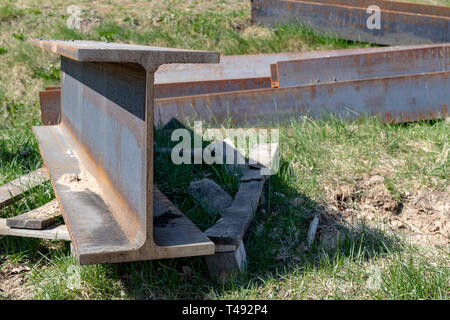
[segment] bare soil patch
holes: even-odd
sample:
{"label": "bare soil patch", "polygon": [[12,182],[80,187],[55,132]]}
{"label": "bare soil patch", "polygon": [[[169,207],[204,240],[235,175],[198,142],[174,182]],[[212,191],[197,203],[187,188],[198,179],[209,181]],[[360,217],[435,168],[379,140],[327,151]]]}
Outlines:
{"label": "bare soil patch", "polygon": [[27,280],[27,274],[31,271],[27,264],[7,264],[0,272],[0,297],[4,299],[30,299],[31,295],[25,284]]}
{"label": "bare soil patch", "polygon": [[333,216],[350,224],[362,220],[370,226],[374,226],[380,222],[395,233],[405,236],[407,240],[420,245],[446,247],[450,244],[450,191],[434,191],[425,189],[404,193],[398,193],[389,189],[389,183],[385,178],[379,175],[374,175],[357,179],[354,184],[345,184],[338,187],[332,196],[331,207],[334,211]]}

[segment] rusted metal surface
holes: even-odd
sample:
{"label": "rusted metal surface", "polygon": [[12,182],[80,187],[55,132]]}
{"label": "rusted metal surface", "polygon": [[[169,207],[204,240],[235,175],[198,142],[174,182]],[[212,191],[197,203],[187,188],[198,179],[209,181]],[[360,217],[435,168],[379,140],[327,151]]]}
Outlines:
{"label": "rusted metal surface", "polygon": [[246,55],[221,56],[221,60],[219,64],[169,64],[161,66],[155,73],[155,85],[185,83],[209,81],[218,81],[240,79],[270,78],[271,74],[268,66],[281,61],[285,61],[303,59],[364,53],[389,51],[403,48],[403,46],[396,46],[394,47],[372,47],[340,50],[307,51],[301,52]]}
{"label": "rusted metal surface", "polygon": [[271,84],[271,80],[270,77],[262,77],[258,78],[242,78],[218,80],[202,81],[180,82],[161,84],[155,84],[155,99],[203,94],[235,91],[256,89],[265,88],[270,88]]}
{"label": "rusted metal surface", "polygon": [[274,88],[278,88],[280,84],[279,83],[278,69],[278,65],[276,64],[272,64],[270,65],[271,77],[271,87]]}
{"label": "rusted metal surface", "polygon": [[154,72],[163,63],[217,63],[220,56],[216,53],[86,41],[55,41],[35,40],[34,44],[61,55],[61,120],[58,126],[33,127],[45,164],[49,171],[56,196],[62,207],[64,219],[70,234],[75,254],[81,264],[105,263],[213,254],[215,246],[206,237],[195,243],[189,243],[190,236],[176,245],[168,239],[168,246],[164,246],[164,231],[158,235],[159,245],[154,242],[153,198],[153,176],[153,132]]}
{"label": "rusted metal surface", "polygon": [[228,56],[221,56],[220,63],[216,64],[169,64],[161,66],[155,73],[155,85],[172,83],[211,81],[218,81],[232,79],[241,79],[264,78],[270,77],[270,73],[267,67],[270,64],[280,61],[298,59],[308,53],[275,53],[271,54],[240,55]]}
{"label": "rusted metal surface", "polygon": [[[271,75],[273,79],[259,78],[251,78],[251,90],[257,90],[259,83],[262,89],[284,87],[305,85],[316,85],[326,83],[334,84],[338,82],[354,80],[367,80],[373,78],[386,78],[432,72],[449,71],[449,44],[432,45],[397,46],[388,47],[305,52],[292,54],[243,56],[231,56],[229,70],[237,70],[241,62],[250,69],[240,68],[241,75],[250,75],[253,69],[259,75]],[[188,119],[201,119],[219,122],[224,121],[227,114],[232,117],[231,121],[237,124],[262,121],[272,118],[270,105],[278,101],[271,96],[277,93],[266,89],[258,100],[267,99],[259,109],[254,101],[248,101],[249,108],[255,107],[255,112],[246,111],[240,99],[248,94],[247,90],[241,90],[248,79],[226,79],[155,84],[155,96],[166,97],[155,100],[155,125],[163,125],[174,117],[181,121]],[[442,116],[448,103],[445,99],[445,94],[440,93],[443,109],[435,110],[425,117],[414,111],[408,116],[408,109],[403,110],[399,109],[403,113],[401,117],[393,110],[397,116],[392,119],[385,113],[373,108],[374,103],[368,103],[365,108],[360,108],[361,114],[375,114],[384,116],[385,121],[411,121]],[[221,77],[219,75],[232,76],[228,70],[214,74],[206,72],[214,65],[204,65],[204,70],[196,66],[202,77]],[[180,70],[182,79],[188,70],[192,71],[193,65],[181,68],[181,65],[168,65],[174,69],[166,69],[169,74],[165,79],[173,78],[175,70]],[[303,97],[297,101],[291,100],[292,107],[301,102],[305,106],[316,103]],[[363,96],[361,92],[353,99],[366,100],[371,99],[372,95]],[[327,103],[330,110],[336,107],[340,101],[331,100]],[[319,115],[328,109],[320,105],[314,114]],[[290,56],[296,57],[295,61],[283,60],[273,63],[274,59],[285,59]],[[293,114],[292,118],[306,113],[306,107],[298,114]],[[330,86],[330,90],[340,90],[338,86]],[[257,62],[250,63],[251,57],[257,57]],[[281,114],[274,118],[280,120],[286,116]],[[341,115],[349,113],[345,110],[336,114]],[[397,104],[385,108],[395,109]],[[234,89],[234,94],[224,94]],[[408,94],[399,91],[398,95],[404,95]],[[424,111],[428,105],[423,105]],[[442,86],[444,92],[448,91]]]}
{"label": "rusted metal surface", "polygon": [[[248,123],[254,124],[295,118],[308,113],[312,116],[320,116],[326,113],[331,113],[346,118],[353,118],[358,115],[380,115],[385,122],[403,122],[446,117],[449,100],[446,84],[450,61],[450,44],[432,45],[386,47],[381,50],[338,50],[330,53],[316,52],[309,53],[305,58],[292,61],[282,61],[266,66],[272,76],[272,89],[251,90],[163,99],[158,99],[155,104],[156,123],[166,124],[173,117],[180,121],[203,119],[211,123],[221,124],[226,121],[238,125]],[[443,77],[443,82],[436,81],[439,77]]]}
{"label": "rusted metal surface", "polygon": [[[224,56],[219,64],[170,64],[161,66],[155,74],[155,78],[154,93],[155,99],[234,91],[268,88],[271,88],[271,69],[267,66],[276,64],[277,62],[304,59],[309,59],[325,57],[345,56],[354,54],[388,52],[396,50],[401,50],[405,48],[420,48],[421,46],[396,46],[392,47],[375,47],[341,50],[308,51],[304,52],[248,55]],[[52,107],[45,100],[41,98],[41,108],[48,107]],[[57,90],[61,87],[55,86],[45,88],[48,90]],[[49,113],[55,115],[56,113],[49,109]],[[49,93],[45,93],[43,97],[51,95]],[[59,92],[55,92],[55,101],[57,101],[56,96]],[[42,114],[45,113],[43,109]]]}
{"label": "rusted metal surface", "polygon": [[[285,0],[252,0],[252,22],[268,26],[273,26],[289,22],[298,22],[307,26],[318,32],[332,35],[343,39],[389,45],[398,45],[421,44],[450,42],[450,7],[397,2],[398,1],[368,0],[319,0],[315,1]],[[369,29],[366,24],[370,14],[366,12],[370,5],[376,5],[380,8],[381,20],[380,29]]]}
{"label": "rusted metal surface", "polygon": [[[448,79],[445,71],[449,70],[450,48],[449,44],[434,45],[387,47],[380,50],[339,50],[331,52],[314,52],[294,61],[283,61],[265,66],[272,76],[272,89],[239,91],[231,93],[219,93],[164,99],[158,99],[155,104],[156,123],[166,124],[173,117],[180,121],[203,119],[211,123],[221,124],[226,121],[239,125],[247,123],[251,124],[285,120],[303,115],[320,116],[326,113],[331,113],[346,118],[353,118],[358,115],[380,115],[385,122],[403,122],[445,117],[449,103],[448,90],[445,84]],[[443,82],[436,81],[439,77],[443,77]]]}
{"label": "rusted metal surface", "polygon": [[60,119],[61,94],[60,88],[56,87],[48,87],[45,91],[41,91],[39,94],[40,99],[41,115],[41,120],[44,125],[55,125],[59,123]]}
{"label": "rusted metal surface", "polygon": [[365,53],[375,53],[390,52],[404,49],[421,48],[422,46],[397,46],[393,47],[374,47],[342,50],[309,51],[305,52],[249,55],[226,56],[222,57],[220,64],[173,64],[161,66],[155,74],[155,99],[234,91],[268,88],[277,84],[271,82],[272,71],[269,66],[281,61],[285,61],[354,55]]}
{"label": "rusted metal surface", "polygon": [[[154,95],[155,99],[203,94],[213,93],[267,88],[271,88],[271,81],[270,77],[264,77],[262,78],[232,79],[219,80],[201,81],[182,82],[159,84],[154,84]],[[41,118],[44,125],[51,125],[58,124],[60,119],[61,89],[57,87],[51,87],[51,89],[46,88],[46,91],[40,91]]]}
{"label": "rusted metal surface", "polygon": [[164,99],[160,99],[155,102],[155,114],[158,122],[166,123],[173,117],[180,121],[193,120],[204,120],[213,124],[221,124],[228,120],[235,125],[260,124],[279,122],[299,118],[304,115],[319,117],[330,113],[343,118],[354,119],[361,115],[377,115],[387,122],[404,122],[448,117],[448,106],[450,102],[450,71],[379,78],[297,86],[292,87],[252,90]]}
{"label": "rusted metal surface", "polygon": [[431,72],[448,71],[450,68],[450,44],[444,44],[442,45],[430,45],[419,48],[405,48],[382,52],[344,55],[339,56],[297,60],[291,61],[283,61],[273,65],[272,79],[272,83],[276,83],[277,87],[284,87],[319,83],[330,82],[337,82],[353,80],[388,77]]}

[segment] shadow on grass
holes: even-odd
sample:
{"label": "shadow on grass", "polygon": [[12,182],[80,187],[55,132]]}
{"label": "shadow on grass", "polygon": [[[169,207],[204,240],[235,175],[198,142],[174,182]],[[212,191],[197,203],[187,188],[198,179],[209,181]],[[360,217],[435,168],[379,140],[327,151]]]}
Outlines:
{"label": "shadow on grass", "polygon": [[[304,244],[310,223],[315,213],[320,212],[327,216],[340,215],[322,203],[317,202],[300,193],[286,183],[286,174],[289,170],[289,163],[280,160],[280,173],[271,177],[266,183],[264,194],[265,201],[260,206],[251,225],[244,238],[248,261],[247,271],[238,278],[224,283],[216,283],[209,278],[206,264],[203,257],[188,258],[120,264],[115,266],[119,278],[123,279],[128,297],[139,299],[194,299],[217,298],[224,294],[248,290],[250,286],[255,287],[262,286],[267,279],[282,279],[293,270],[313,269],[318,270],[327,266],[338,265],[343,258],[358,261],[367,260],[400,250],[401,245],[398,239],[381,231],[364,225],[350,226],[336,220],[332,224],[333,229],[338,230],[340,239],[334,248],[324,249],[318,239],[310,250],[304,251]],[[191,165],[176,166],[171,163],[170,155],[155,156],[155,178],[161,189],[200,229],[204,230],[215,223],[217,219],[211,219],[208,215],[186,192],[190,182],[197,178],[207,177],[214,180],[232,195],[238,188],[238,179],[226,180],[227,175],[221,166]],[[155,139],[162,145],[168,141],[166,136]],[[288,199],[301,199],[300,204],[292,205]],[[320,230],[316,238],[321,237]]]}
{"label": "shadow on grass", "polygon": [[[306,238],[310,222],[315,213],[324,212],[330,215],[338,214],[324,204],[314,201],[290,186],[287,181],[294,178],[288,162],[280,160],[280,171],[266,182],[264,194],[265,200],[258,210],[245,238],[245,244],[248,261],[247,271],[238,278],[224,283],[216,283],[209,278],[204,257],[187,258],[112,264],[105,265],[101,268],[84,267],[87,286],[86,291],[98,291],[100,298],[103,289],[110,296],[117,298],[138,299],[207,299],[238,294],[252,288],[262,287],[268,279],[283,279],[293,271],[316,270],[337,266],[343,258],[358,261],[371,259],[401,249],[398,240],[378,230],[364,226],[353,228],[336,220],[333,226],[343,238],[333,249],[323,250],[317,242],[310,250],[306,251],[302,245]],[[170,160],[170,154],[155,155],[155,179],[165,195],[203,231],[217,221],[218,217],[211,218],[187,193],[188,184],[195,178],[209,177],[214,180],[232,195],[237,191],[239,178],[229,177],[222,166],[192,165],[175,166]],[[33,264],[37,263],[52,264],[51,260],[57,256],[70,257],[69,244],[58,245],[58,253],[53,252],[47,241],[4,237],[1,241],[0,257],[21,261],[25,260]],[[67,276],[67,267],[71,262],[56,264],[54,272],[60,280]],[[59,289],[51,291],[49,298],[72,298],[71,294],[63,295],[58,290],[69,290],[55,280]],[[118,281],[122,292],[110,292],[112,288],[102,289]],[[167,142],[167,138],[156,133],[157,144]],[[296,205],[291,204],[289,199],[300,199]],[[89,270],[93,270],[94,277],[87,275]]]}

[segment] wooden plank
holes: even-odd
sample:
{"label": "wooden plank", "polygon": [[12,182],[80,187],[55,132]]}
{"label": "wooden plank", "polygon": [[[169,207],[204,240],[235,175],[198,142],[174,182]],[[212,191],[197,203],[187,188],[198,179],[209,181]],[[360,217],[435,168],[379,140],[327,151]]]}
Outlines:
{"label": "wooden plank", "polygon": [[256,145],[250,150],[249,157],[249,166],[256,168],[261,168],[261,175],[271,175],[275,174],[278,170],[279,162],[279,156],[278,143],[261,143]]}
{"label": "wooden plank", "polygon": [[233,252],[237,250],[238,246],[236,245],[223,245],[217,244],[219,245],[215,245],[215,253],[220,253]]}
{"label": "wooden plank", "polygon": [[40,168],[23,176],[12,181],[0,187],[0,209],[4,208],[13,202],[19,199],[23,196],[23,193],[49,180],[49,177],[46,168]]}
{"label": "wooden plank", "polygon": [[6,223],[8,227],[14,228],[27,229],[42,230],[47,228],[55,223],[57,217],[61,216],[61,210],[58,201],[55,199],[40,207],[17,216],[11,218],[7,218]]}
{"label": "wooden plank", "polygon": [[65,240],[70,241],[70,237],[65,225],[54,225],[46,229],[42,230],[20,229],[12,228],[8,227],[6,223],[6,219],[0,219],[0,235],[16,236],[25,237],[46,239],[55,240]]}
{"label": "wooden plank", "polygon": [[217,253],[213,255],[205,257],[207,263],[209,274],[212,278],[218,281],[225,281],[233,277],[238,276],[242,272],[244,272],[247,265],[247,258],[244,243],[240,241],[239,245],[235,251],[231,252]]}
{"label": "wooden plank", "polygon": [[206,230],[205,233],[216,245],[234,245],[238,246],[241,241],[253,218],[253,215],[256,210],[263,191],[264,184],[267,177],[258,175],[254,171],[260,172],[260,169],[248,169],[252,171],[245,173],[245,181],[241,181],[241,184],[231,206],[222,211],[222,218],[212,227]]}
{"label": "wooden plank", "polygon": [[240,181],[243,182],[248,182],[254,180],[262,180],[266,179],[261,175],[261,171],[262,170],[253,168],[254,169],[250,169],[244,170],[243,174]]}

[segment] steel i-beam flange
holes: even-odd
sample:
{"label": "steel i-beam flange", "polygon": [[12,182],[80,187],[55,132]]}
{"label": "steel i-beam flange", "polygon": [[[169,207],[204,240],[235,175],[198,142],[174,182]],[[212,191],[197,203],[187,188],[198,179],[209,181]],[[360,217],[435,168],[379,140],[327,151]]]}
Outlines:
{"label": "steel i-beam flange", "polygon": [[214,254],[214,244],[185,217],[163,217],[170,221],[165,228],[154,228],[153,205],[153,182],[154,74],[160,65],[168,63],[219,63],[219,53],[86,41],[68,41],[32,40],[35,45],[61,55],[61,100],[60,121],[59,125],[34,127],[33,131],[38,140],[40,150],[50,175],[54,190],[62,208],[64,219],[69,231],[75,254],[81,264],[94,264]]}

